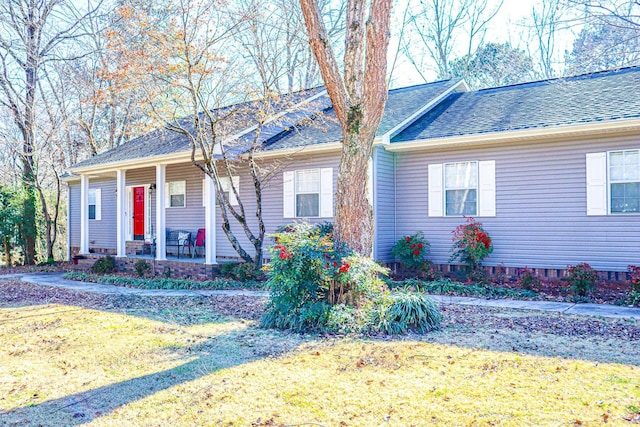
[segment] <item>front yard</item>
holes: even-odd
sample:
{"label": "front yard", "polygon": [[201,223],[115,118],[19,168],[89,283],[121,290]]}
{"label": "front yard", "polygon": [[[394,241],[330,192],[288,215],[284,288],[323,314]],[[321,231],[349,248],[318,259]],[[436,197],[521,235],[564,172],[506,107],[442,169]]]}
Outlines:
{"label": "front yard", "polygon": [[640,324],[619,320],[606,320],[553,314],[448,305],[440,307],[444,317],[442,330],[422,336],[351,338],[293,334],[259,329],[255,326],[265,300],[243,297],[171,298],[91,295],[35,286],[0,277],[0,425],[289,425],[358,426],[381,425],[629,425],[640,420]]}

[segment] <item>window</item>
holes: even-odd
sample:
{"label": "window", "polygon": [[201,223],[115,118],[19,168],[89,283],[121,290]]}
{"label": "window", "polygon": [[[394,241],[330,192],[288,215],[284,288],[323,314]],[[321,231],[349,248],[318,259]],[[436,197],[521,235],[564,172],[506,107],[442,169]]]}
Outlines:
{"label": "window", "polygon": [[[234,194],[230,185],[231,183],[228,177],[221,177],[220,181],[222,189],[229,201],[231,205],[235,206],[239,204],[236,195]],[[232,176],[233,185],[235,188],[237,193],[240,194],[239,180],[239,176]],[[206,202],[205,180],[204,178],[202,182],[203,186],[203,206],[205,206]],[[217,197],[216,199],[216,205],[218,205]]]}
{"label": "window", "polygon": [[610,152],[586,153],[586,177],[587,215],[628,214],[640,214],[640,150],[623,150]]}
{"label": "window", "polygon": [[299,218],[312,217],[329,218],[333,217],[333,168],[320,168],[318,169],[309,169],[283,172],[283,218]]}
{"label": "window", "polygon": [[454,216],[461,216],[496,217],[496,180],[495,161],[489,160],[487,161],[469,161],[441,164],[428,164],[428,217]]}
{"label": "window", "polygon": [[445,208],[445,216],[463,216],[461,215],[473,216],[477,216],[478,194],[478,162],[459,162],[444,164]]}
{"label": "window", "polygon": [[319,217],[320,191],[320,172],[317,168],[313,170],[306,170],[296,171],[295,180],[296,206],[296,217]]}
{"label": "window", "polygon": [[167,193],[168,207],[186,207],[186,181],[175,181],[167,183]]}
{"label": "window", "polygon": [[101,189],[90,189],[88,193],[88,218],[91,220],[101,220]]}
{"label": "window", "polygon": [[610,213],[640,213],[640,150],[615,151],[609,153],[609,177],[610,199]]}

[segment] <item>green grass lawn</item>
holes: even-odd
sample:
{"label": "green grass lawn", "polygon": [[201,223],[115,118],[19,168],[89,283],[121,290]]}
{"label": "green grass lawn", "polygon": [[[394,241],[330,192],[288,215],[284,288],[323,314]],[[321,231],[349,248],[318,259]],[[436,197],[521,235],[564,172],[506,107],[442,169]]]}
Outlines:
{"label": "green grass lawn", "polygon": [[[444,329],[426,337],[410,336],[391,340],[306,337],[294,334],[256,329],[254,322],[216,315],[209,306],[198,304],[149,310],[138,304],[114,309],[112,301],[103,309],[92,309],[72,304],[14,304],[0,308],[0,425],[186,425],[285,425],[360,426],[455,425],[630,425],[640,406],[640,359],[637,353],[638,341],[562,336],[533,332],[524,337],[515,331],[500,333],[491,326],[468,328],[462,323],[445,325]],[[625,363],[609,363],[621,351],[630,353],[621,359]],[[520,351],[505,351],[517,342],[522,344]],[[558,345],[566,345],[565,353],[552,351]],[[506,318],[523,316],[511,311]]]}

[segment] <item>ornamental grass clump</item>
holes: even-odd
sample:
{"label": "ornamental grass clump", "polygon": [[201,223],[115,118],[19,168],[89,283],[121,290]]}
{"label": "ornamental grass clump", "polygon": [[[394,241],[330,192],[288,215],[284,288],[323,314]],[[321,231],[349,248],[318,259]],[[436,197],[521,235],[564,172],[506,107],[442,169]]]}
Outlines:
{"label": "ornamental grass clump", "polygon": [[473,217],[468,217],[465,224],[460,225],[452,232],[453,236],[452,240],[454,244],[452,248],[452,254],[448,262],[459,261],[467,265],[473,271],[479,269],[482,265],[483,260],[491,254],[493,250],[492,240],[488,234],[484,229],[481,222],[476,221]]}
{"label": "ornamental grass clump", "polygon": [[[425,331],[430,329],[422,326],[434,322],[430,316],[428,320],[421,318],[426,311],[421,309],[410,311],[401,316],[403,324],[392,327],[384,326],[398,317],[396,312],[405,308],[384,303],[391,295],[381,277],[388,275],[388,270],[372,260],[334,243],[332,224],[313,225],[306,223],[297,223],[286,226],[274,235],[275,244],[270,248],[271,262],[264,268],[268,277],[267,288],[272,291],[262,319],[262,326],[300,331],[328,331],[338,333],[375,333],[381,331],[388,333],[402,333],[409,329]],[[393,306],[395,314],[385,314]],[[415,322],[406,320],[420,317]]]}

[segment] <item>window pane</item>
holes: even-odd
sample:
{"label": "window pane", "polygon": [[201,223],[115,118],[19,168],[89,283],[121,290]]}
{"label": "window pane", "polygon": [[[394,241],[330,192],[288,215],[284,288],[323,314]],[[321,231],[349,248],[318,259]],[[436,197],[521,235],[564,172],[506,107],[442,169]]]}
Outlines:
{"label": "window pane", "polygon": [[640,183],[625,183],[615,184],[611,184],[611,213],[640,213]]}
{"label": "window pane", "polygon": [[186,182],[184,181],[177,181],[173,182],[169,182],[169,191],[170,195],[179,194],[185,194],[186,190]]}
{"label": "window pane", "polygon": [[296,194],[296,201],[297,217],[319,217],[319,194]]}
{"label": "window pane", "polygon": [[627,150],[629,151],[611,152],[609,156],[609,163],[610,181],[640,181],[640,151],[636,150]]}
{"label": "window pane", "polygon": [[96,191],[94,190],[89,190],[88,195],[88,204],[91,205],[95,205],[96,203]]}
{"label": "window pane", "polygon": [[[96,210],[95,201],[94,204],[91,204],[87,207],[89,208],[88,211],[89,219],[91,219],[95,220],[96,216]],[[95,200],[95,197],[94,198]]]}
{"label": "window pane", "polygon": [[464,215],[473,216],[477,215],[477,192],[474,188],[469,190],[446,190],[446,216],[460,216]]}
{"label": "window pane", "polygon": [[308,170],[296,171],[296,193],[320,193],[320,177],[319,170]]}
{"label": "window pane", "polygon": [[170,197],[170,206],[173,207],[184,207],[185,205],[185,196],[184,194],[180,194],[174,195],[173,193]]}
{"label": "window pane", "polygon": [[478,173],[477,166],[477,162],[461,162],[457,163],[445,164],[445,188],[473,188],[477,187],[477,177]]}

